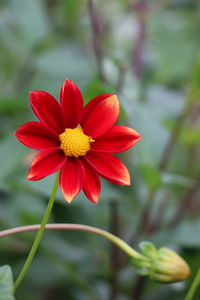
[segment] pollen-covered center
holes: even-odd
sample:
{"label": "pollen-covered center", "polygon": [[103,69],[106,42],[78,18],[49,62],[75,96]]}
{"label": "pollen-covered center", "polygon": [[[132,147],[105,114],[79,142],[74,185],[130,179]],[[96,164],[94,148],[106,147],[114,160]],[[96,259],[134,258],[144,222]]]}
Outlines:
{"label": "pollen-covered center", "polygon": [[60,149],[64,150],[65,155],[69,157],[74,157],[85,156],[86,154],[90,149],[90,143],[95,141],[89,136],[85,135],[81,127],[78,127],[74,129],[67,128],[63,133],[59,135],[59,138],[61,142]]}

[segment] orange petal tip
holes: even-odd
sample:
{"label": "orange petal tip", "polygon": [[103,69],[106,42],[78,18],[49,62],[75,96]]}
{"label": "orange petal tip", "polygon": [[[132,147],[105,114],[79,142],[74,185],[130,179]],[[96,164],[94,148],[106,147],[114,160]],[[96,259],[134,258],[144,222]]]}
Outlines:
{"label": "orange petal tip", "polygon": [[119,103],[117,95],[113,95],[105,99],[109,106],[114,106],[112,107],[116,106],[119,106]]}
{"label": "orange petal tip", "polygon": [[69,203],[71,203],[74,198],[74,197],[68,195],[64,195],[65,200]]}
{"label": "orange petal tip", "polygon": [[124,178],[122,178],[122,181],[124,185],[129,186],[131,185],[131,181],[129,173],[125,174]]}
{"label": "orange petal tip", "polygon": [[33,181],[34,175],[33,177],[33,173],[32,175],[31,173],[27,175],[27,180],[29,180]]}

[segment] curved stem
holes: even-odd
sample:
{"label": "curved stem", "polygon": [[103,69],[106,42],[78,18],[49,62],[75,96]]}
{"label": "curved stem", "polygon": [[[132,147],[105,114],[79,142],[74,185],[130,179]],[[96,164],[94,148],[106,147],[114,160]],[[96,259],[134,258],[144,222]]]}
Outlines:
{"label": "curved stem", "polygon": [[40,226],[39,224],[37,229],[39,229],[31,249],[26,260],[24,265],[16,281],[14,286],[14,290],[16,290],[24,278],[27,272],[34,257],[39,245],[44,233],[45,228],[46,224],[48,221],[53,205],[54,201],[57,191],[59,183],[59,173],[58,173],[55,180],[52,191],[50,196],[49,201]]}
{"label": "curved stem", "polygon": [[194,295],[196,290],[200,283],[200,269],[199,269],[189,290],[185,298],[185,300],[192,300],[192,299]]}
{"label": "curved stem", "polygon": [[[112,242],[120,248],[126,253],[130,256],[134,258],[139,258],[143,257],[143,256],[132,248],[125,242],[119,238],[112,234],[106,231],[90,226],[78,224],[66,224],[61,223],[59,224],[49,224],[45,225],[45,229],[50,230],[73,230],[84,231],[99,235],[103,237]],[[40,225],[36,224],[36,225],[23,226],[10,229],[6,230],[0,231],[0,237],[1,237],[23,232],[36,230],[40,229]]]}

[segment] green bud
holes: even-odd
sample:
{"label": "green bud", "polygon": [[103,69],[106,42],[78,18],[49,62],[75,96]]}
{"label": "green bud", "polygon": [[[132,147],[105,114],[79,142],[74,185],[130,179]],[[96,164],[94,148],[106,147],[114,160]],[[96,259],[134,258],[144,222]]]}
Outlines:
{"label": "green bud", "polygon": [[140,245],[141,253],[142,253],[141,257],[135,259],[134,258],[132,262],[137,269],[138,273],[142,275],[148,275],[151,279],[162,282],[174,282],[186,280],[190,275],[190,269],[188,265],[178,254],[171,250],[167,248],[162,247],[164,248],[156,249],[152,243],[148,242],[142,242]]}
{"label": "green bud", "polygon": [[188,265],[178,254],[171,250],[166,248],[159,248],[157,258],[151,268],[152,268],[152,273],[151,271],[150,277],[155,280],[167,282],[174,282],[186,280],[190,275],[190,269]]}

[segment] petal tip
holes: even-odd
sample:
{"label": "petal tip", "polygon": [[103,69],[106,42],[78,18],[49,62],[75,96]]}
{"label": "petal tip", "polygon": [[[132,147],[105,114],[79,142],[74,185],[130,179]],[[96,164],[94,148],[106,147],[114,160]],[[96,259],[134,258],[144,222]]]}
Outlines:
{"label": "petal tip", "polygon": [[123,185],[128,186],[132,185],[131,184],[131,182],[130,178],[128,178],[122,181]]}
{"label": "petal tip", "polygon": [[33,104],[34,103],[35,103],[36,98],[37,100],[37,95],[39,91],[30,91],[29,94],[29,99],[32,106]]}
{"label": "petal tip", "polygon": [[34,176],[30,171],[27,176],[27,180],[34,181]]}
{"label": "petal tip", "polygon": [[135,129],[134,132],[135,136],[139,142],[139,139],[140,141],[142,137],[140,133],[138,133]]}
{"label": "petal tip", "polygon": [[135,139],[134,145],[132,146],[134,146],[142,139],[141,135],[138,135]]}
{"label": "petal tip", "polygon": [[106,99],[108,101],[106,102],[110,104],[108,105],[115,106],[119,106],[119,101],[117,95],[112,95]]}
{"label": "petal tip", "polygon": [[69,203],[69,204],[73,201],[74,197],[68,195],[64,195],[64,197],[67,203]]}
{"label": "petal tip", "polygon": [[37,91],[29,91],[29,97],[32,97],[36,92]]}
{"label": "petal tip", "polygon": [[62,89],[66,87],[66,85],[76,86],[76,85],[70,78],[66,78],[63,83],[62,88]]}
{"label": "petal tip", "polygon": [[94,203],[92,204],[97,204],[99,200],[99,198],[94,195],[93,197],[88,197],[86,194],[86,196],[90,202]]}
{"label": "petal tip", "polygon": [[118,118],[120,107],[119,101],[117,95],[113,95],[109,97],[108,97],[105,102],[105,105],[110,109],[114,110],[116,114],[117,118]]}
{"label": "petal tip", "polygon": [[37,181],[38,180],[36,175],[33,171],[31,167],[30,168],[27,175],[26,179],[30,181]]}
{"label": "petal tip", "polygon": [[121,180],[121,184],[126,186],[130,186],[131,184],[131,180],[130,175],[128,169],[124,170],[124,175],[122,175]]}

